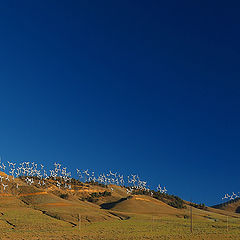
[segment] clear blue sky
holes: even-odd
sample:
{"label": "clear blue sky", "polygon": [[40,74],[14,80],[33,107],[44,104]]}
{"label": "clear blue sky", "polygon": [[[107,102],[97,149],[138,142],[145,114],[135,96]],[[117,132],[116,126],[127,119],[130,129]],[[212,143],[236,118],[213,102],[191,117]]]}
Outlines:
{"label": "clear blue sky", "polygon": [[137,173],[151,183],[154,188],[159,182],[167,186],[169,192],[188,200],[210,204],[218,203],[225,192],[239,191],[240,145],[240,32],[239,5],[224,1],[212,1],[208,3],[191,1],[6,1],[0,1],[0,152],[3,159],[17,161],[25,160],[41,162],[63,162],[73,168],[106,170],[111,169],[125,173]]}

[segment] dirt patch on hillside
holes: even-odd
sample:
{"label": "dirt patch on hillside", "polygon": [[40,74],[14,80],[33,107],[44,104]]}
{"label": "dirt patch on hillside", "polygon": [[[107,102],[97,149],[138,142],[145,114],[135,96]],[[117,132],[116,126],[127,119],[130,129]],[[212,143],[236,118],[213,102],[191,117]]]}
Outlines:
{"label": "dirt patch on hillside", "polygon": [[42,195],[45,195],[49,193],[46,192],[36,192],[34,193],[19,194],[18,196],[20,197],[27,196]]}
{"label": "dirt patch on hillside", "polygon": [[55,207],[62,206],[72,206],[73,204],[61,202],[57,202],[53,203],[50,203],[38,204],[38,206],[51,206]]}

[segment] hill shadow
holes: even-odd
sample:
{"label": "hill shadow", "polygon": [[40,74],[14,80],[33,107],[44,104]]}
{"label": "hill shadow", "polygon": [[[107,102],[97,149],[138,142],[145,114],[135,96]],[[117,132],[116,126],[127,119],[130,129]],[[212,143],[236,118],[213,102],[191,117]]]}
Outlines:
{"label": "hill shadow", "polygon": [[109,210],[115,206],[119,203],[124,201],[132,197],[125,197],[127,198],[122,198],[117,201],[108,203],[104,203],[100,205],[101,208],[107,210]]}
{"label": "hill shadow", "polygon": [[240,206],[238,206],[235,211],[236,213],[240,213]]}

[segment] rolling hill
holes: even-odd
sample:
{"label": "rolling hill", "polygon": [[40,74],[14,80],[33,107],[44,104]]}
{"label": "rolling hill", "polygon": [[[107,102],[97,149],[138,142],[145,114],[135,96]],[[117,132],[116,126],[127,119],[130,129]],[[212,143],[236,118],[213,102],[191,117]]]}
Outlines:
{"label": "rolling hill", "polygon": [[[85,228],[88,226],[106,226],[104,225],[94,225],[106,223],[114,227],[119,222],[126,222],[126,224],[134,222],[141,225],[143,220],[150,224],[149,219],[172,219],[172,221],[180,221],[177,219],[182,219],[183,223],[189,223],[190,211],[192,208],[194,215],[194,221],[212,224],[210,223],[220,222],[224,223],[226,216],[236,219],[240,219],[240,215],[236,212],[240,205],[240,201],[230,202],[221,207],[217,206],[213,208],[209,207],[202,209],[191,207],[189,202],[183,201],[175,196],[164,194],[155,193],[151,195],[147,192],[134,190],[131,195],[127,193],[127,188],[121,186],[111,185],[106,186],[98,183],[83,183],[73,179],[71,189],[63,189],[56,186],[60,179],[55,178],[46,179],[44,185],[39,185],[37,179],[30,184],[26,182],[27,176],[14,179],[14,181],[1,171],[2,183],[7,186],[5,190],[1,184],[0,195],[0,226],[3,233],[10,234],[17,240],[19,235],[13,235],[16,232],[27,235],[26,239],[33,239],[34,233],[33,229],[40,229],[40,235],[42,236],[48,232],[54,232],[54,228],[59,234],[63,232],[75,232],[81,222]],[[48,239],[56,239],[52,236],[46,235]],[[180,205],[175,202],[183,203],[182,207],[178,208]],[[75,239],[72,235],[71,239]]]}
{"label": "rolling hill", "polygon": [[236,199],[228,201],[227,202],[212,206],[213,208],[220,209],[234,213],[238,213],[239,215],[240,211],[240,198],[236,198]]}

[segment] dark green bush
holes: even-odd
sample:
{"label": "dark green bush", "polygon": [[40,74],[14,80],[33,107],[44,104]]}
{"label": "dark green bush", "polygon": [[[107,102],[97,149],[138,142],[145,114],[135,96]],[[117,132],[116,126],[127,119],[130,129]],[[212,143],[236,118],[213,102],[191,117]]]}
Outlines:
{"label": "dark green bush", "polygon": [[61,193],[60,198],[67,199],[69,198],[69,196],[66,192],[66,194],[62,194]]}

